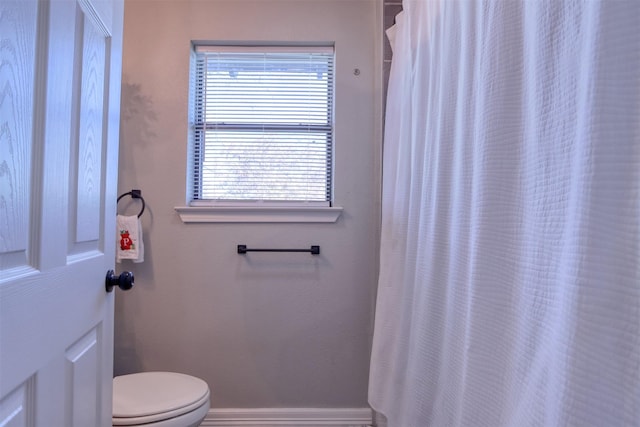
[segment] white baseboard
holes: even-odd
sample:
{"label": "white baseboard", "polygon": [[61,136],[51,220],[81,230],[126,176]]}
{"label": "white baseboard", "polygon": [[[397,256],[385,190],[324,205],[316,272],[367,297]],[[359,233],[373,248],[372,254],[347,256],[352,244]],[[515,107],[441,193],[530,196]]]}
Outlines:
{"label": "white baseboard", "polygon": [[282,426],[309,427],[368,427],[372,425],[372,410],[368,408],[252,408],[246,409],[224,408],[211,408],[200,427],[278,427]]}

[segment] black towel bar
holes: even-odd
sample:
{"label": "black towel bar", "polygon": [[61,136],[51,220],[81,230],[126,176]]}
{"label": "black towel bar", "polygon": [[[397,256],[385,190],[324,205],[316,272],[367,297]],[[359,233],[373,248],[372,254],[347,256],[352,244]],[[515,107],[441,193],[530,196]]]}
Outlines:
{"label": "black towel bar", "polygon": [[314,255],[320,255],[320,246],[315,245],[310,247],[309,249],[251,249],[244,245],[239,244],[237,247],[237,254],[245,254],[248,252],[308,252]]}
{"label": "black towel bar", "polygon": [[144,199],[141,194],[141,190],[137,189],[133,189],[129,192],[125,193],[121,195],[117,198],[117,202],[119,202],[123,197],[127,196],[131,196],[132,199],[140,199],[142,203],[142,208],[138,215],[137,214],[138,218],[141,217],[145,209],[146,205]]}

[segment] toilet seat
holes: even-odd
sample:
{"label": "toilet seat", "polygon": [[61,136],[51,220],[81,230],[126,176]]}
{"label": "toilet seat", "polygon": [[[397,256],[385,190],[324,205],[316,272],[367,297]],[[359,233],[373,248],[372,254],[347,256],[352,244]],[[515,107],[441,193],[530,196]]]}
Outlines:
{"label": "toilet seat", "polygon": [[112,421],[113,425],[137,425],[157,422],[180,416],[196,410],[204,405],[208,405],[210,391],[207,384],[203,380],[184,374],[169,372],[143,372],[115,377],[113,383],[113,410]]}

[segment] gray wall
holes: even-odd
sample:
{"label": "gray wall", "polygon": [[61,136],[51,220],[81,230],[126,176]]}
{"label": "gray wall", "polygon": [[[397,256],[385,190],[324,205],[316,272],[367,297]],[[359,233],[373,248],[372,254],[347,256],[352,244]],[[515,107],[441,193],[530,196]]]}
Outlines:
{"label": "gray wall", "polygon": [[[212,386],[212,407],[366,407],[367,381],[377,271],[380,191],[380,147],[382,59],[381,35],[382,19],[379,2],[373,0],[163,1],[127,0],[125,7],[125,27],[119,191],[141,188],[148,207],[142,219],[146,257],[144,264],[122,263],[117,269],[134,271],[136,287],[128,293],[118,292],[116,301],[115,374],[159,370],[183,372],[203,378]],[[183,224],[173,207],[185,205],[189,58],[190,40],[311,41],[336,41],[336,152],[335,203],[345,209],[338,222],[327,224],[233,224],[227,223]],[[317,257],[306,254],[235,254],[237,243],[258,247],[304,247],[320,244],[323,253]],[[119,213],[134,213],[140,207],[135,201],[121,200]]]}

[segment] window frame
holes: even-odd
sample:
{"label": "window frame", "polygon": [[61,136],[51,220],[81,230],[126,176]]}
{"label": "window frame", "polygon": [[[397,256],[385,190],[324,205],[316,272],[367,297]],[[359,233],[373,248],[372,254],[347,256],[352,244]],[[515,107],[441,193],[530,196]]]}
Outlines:
{"label": "window frame", "polygon": [[[196,163],[194,150],[196,146],[194,124],[196,113],[195,93],[196,89],[196,79],[195,63],[197,56],[196,49],[214,49],[231,51],[242,49],[253,48],[260,52],[274,51],[276,49],[295,49],[301,52],[306,50],[310,52],[330,48],[335,58],[335,46],[326,43],[310,44],[286,44],[270,43],[258,44],[198,42],[192,42],[189,90],[189,150],[187,172],[186,206],[179,206],[174,208],[184,222],[336,222],[342,213],[343,207],[334,206],[335,151],[331,153],[331,162],[326,172],[332,175],[328,178],[330,187],[328,201],[266,200],[195,199]],[[334,117],[336,73],[334,69],[332,78],[328,116],[330,120],[330,149],[333,150],[335,135]]]}

